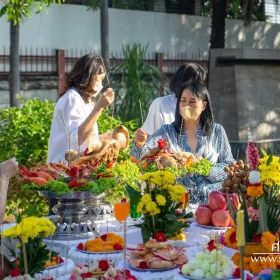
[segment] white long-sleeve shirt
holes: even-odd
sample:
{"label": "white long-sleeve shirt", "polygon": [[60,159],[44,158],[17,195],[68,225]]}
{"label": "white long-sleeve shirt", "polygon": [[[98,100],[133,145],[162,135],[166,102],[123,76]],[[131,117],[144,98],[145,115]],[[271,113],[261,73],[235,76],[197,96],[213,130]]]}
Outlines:
{"label": "white long-sleeve shirt", "polygon": [[175,119],[175,115],[176,105],[177,100],[174,94],[170,95],[168,95],[163,97],[159,97],[154,100],[150,106],[148,115],[142,127],[145,132],[149,135],[153,135],[162,125],[169,124],[173,123]]}
{"label": "white long-sleeve shirt", "polygon": [[[76,89],[72,88],[65,93],[58,101],[55,108],[52,123],[49,142],[48,151],[48,162],[57,162],[61,161],[66,162],[65,157],[65,151],[71,149],[78,151],[84,151],[88,146],[87,139],[79,148],[78,141],[78,128],[90,114],[94,107],[94,104],[91,102],[86,104]],[[93,128],[94,130],[94,135],[98,138],[98,128],[96,123]]]}

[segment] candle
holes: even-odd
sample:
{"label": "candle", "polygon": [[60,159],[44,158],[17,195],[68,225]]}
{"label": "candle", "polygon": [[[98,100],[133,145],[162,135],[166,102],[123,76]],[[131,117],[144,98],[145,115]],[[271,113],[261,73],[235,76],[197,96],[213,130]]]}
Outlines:
{"label": "candle", "polygon": [[244,210],[241,210],[237,212],[236,225],[237,223],[237,235],[236,233],[237,241],[237,246],[240,247],[245,246],[245,236],[244,219]]}

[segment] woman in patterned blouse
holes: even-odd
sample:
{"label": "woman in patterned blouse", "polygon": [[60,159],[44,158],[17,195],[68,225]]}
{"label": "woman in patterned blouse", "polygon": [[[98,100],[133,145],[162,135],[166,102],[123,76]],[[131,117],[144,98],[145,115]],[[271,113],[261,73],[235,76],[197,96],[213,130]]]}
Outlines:
{"label": "woman in patterned blouse", "polygon": [[140,143],[135,142],[131,150],[130,154],[136,158],[140,158],[142,154],[155,147],[160,138],[166,140],[170,146],[172,152],[191,152],[196,158],[205,157],[209,159],[214,165],[211,170],[209,176],[203,176],[196,174],[192,176],[184,176],[183,182],[190,192],[190,203],[207,203],[208,195],[211,191],[220,189],[222,182],[227,176],[224,170],[225,166],[234,161],[228,139],[224,129],[220,124],[214,123],[213,110],[212,112],[211,102],[207,88],[199,82],[184,85],[180,94],[179,94],[176,106],[175,120],[172,124],[164,125],[153,134],[142,147]]}

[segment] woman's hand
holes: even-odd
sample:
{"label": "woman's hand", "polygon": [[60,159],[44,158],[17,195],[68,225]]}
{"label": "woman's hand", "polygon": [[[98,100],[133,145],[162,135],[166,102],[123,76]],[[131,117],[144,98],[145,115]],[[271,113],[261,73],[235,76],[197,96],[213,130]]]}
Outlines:
{"label": "woman's hand", "polygon": [[114,93],[112,89],[113,88],[107,88],[103,94],[100,94],[100,96],[96,104],[95,108],[102,109],[103,109],[111,105],[114,100]]}
{"label": "woman's hand", "polygon": [[148,136],[142,128],[138,128],[140,129],[137,129],[134,135],[134,140],[136,144],[138,147],[142,147],[145,143],[148,137]]}

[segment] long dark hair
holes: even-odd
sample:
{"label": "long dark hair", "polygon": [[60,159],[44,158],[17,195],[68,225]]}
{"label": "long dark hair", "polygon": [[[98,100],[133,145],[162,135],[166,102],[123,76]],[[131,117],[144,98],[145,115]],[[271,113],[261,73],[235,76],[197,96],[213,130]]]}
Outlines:
{"label": "long dark hair", "polygon": [[205,84],[206,80],[206,73],[204,69],[198,64],[194,63],[184,63],[184,64],[180,66],[172,78],[171,78],[169,86],[170,87],[170,91],[174,92],[177,98],[180,93],[182,86],[186,83],[201,82],[199,83]]}
{"label": "long dark hair", "polygon": [[65,92],[61,96],[69,89],[73,87],[77,89],[81,94],[83,93],[88,94],[95,93],[92,87],[96,79],[94,79],[97,75],[105,73],[105,70],[102,58],[99,56],[92,54],[87,54],[79,59],[75,64],[73,68],[67,77],[66,81],[66,85]]}
{"label": "long dark hair", "polygon": [[180,103],[183,91],[187,88],[191,93],[192,91],[193,96],[203,101],[207,102],[207,104],[205,110],[201,113],[200,118],[200,126],[202,127],[202,131],[204,136],[208,136],[211,134],[213,127],[214,123],[214,119],[212,107],[210,97],[207,88],[202,84],[198,82],[194,82],[196,83],[188,83],[183,86],[177,99],[176,109],[175,114],[175,128],[177,133],[180,133],[181,126],[182,122],[182,118],[180,114]]}

